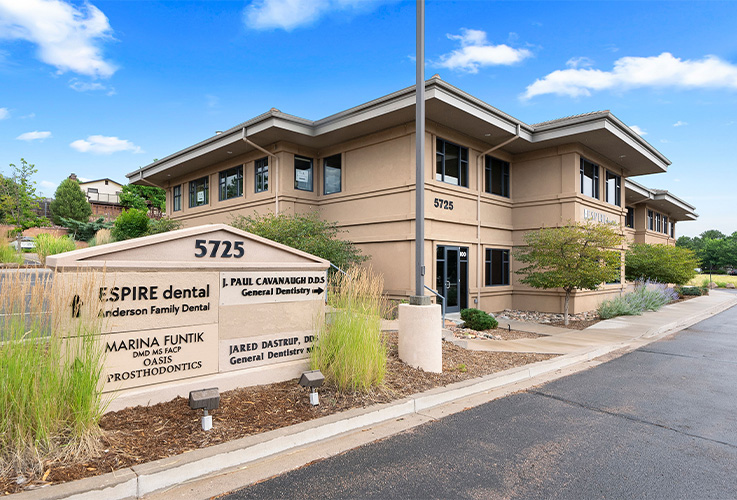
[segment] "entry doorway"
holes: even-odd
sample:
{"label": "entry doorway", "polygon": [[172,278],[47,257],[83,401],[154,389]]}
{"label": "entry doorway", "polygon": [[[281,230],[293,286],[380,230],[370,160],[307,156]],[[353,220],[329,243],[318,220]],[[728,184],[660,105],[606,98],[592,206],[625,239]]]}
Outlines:
{"label": "entry doorway", "polygon": [[450,246],[438,245],[436,256],[436,288],[439,294],[446,298],[446,305],[445,309],[446,313],[456,313],[468,307],[468,247]]}

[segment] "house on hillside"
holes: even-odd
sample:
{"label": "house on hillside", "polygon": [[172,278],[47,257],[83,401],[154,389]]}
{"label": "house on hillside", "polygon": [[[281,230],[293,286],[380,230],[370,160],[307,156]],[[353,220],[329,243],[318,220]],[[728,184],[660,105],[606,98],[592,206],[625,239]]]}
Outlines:
{"label": "house on hillside", "polygon": [[[666,192],[650,190],[630,181],[631,177],[666,172],[670,161],[609,111],[594,112],[531,125],[526,124],[436,77],[426,81],[425,242],[425,284],[446,297],[449,313],[469,306],[495,312],[507,308],[562,312],[563,291],[533,289],[520,283],[513,271],[519,267],[510,250],[523,243],[524,232],[574,221],[593,220],[618,224],[631,240],[674,242],[676,223],[696,218],[693,207]],[[326,220],[336,221],[370,258],[374,268],[384,274],[386,292],[395,299],[414,295],[415,215],[415,87],[413,86],[314,122],[274,109],[128,174],[129,182],[160,186],[167,191],[166,212],[186,226],[229,221],[231,215],[271,212],[302,213],[315,210]],[[626,285],[612,282],[595,291],[577,293],[571,302],[571,312],[591,310],[603,299],[619,294]],[[650,212],[660,214],[660,227],[638,229]],[[630,206],[634,229],[625,231]]]}
{"label": "house on hillside", "polygon": [[[79,182],[80,187],[87,197],[92,209],[93,218],[102,216],[109,220],[114,220],[123,210],[119,197],[122,191],[122,185],[111,179],[105,178],[90,181]],[[75,174],[70,174],[71,179],[78,180]]]}

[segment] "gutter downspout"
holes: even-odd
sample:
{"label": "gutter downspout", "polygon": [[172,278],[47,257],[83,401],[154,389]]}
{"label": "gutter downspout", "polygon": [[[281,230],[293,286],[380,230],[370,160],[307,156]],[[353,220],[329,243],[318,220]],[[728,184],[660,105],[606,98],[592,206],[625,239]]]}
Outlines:
{"label": "gutter downspout", "polygon": [[481,203],[482,161],[487,154],[496,150],[514,141],[520,137],[521,131],[521,125],[518,123],[516,127],[516,132],[513,137],[483,152],[478,156],[477,163],[477,180],[478,184],[477,197],[477,289],[476,306],[480,307],[482,280],[482,266],[483,262],[481,238]]}
{"label": "gutter downspout", "polygon": [[279,171],[278,167],[279,161],[278,157],[274,154],[268,151],[262,147],[256,144],[247,138],[246,128],[244,127],[242,130],[242,140],[253,147],[262,152],[274,160],[274,181],[275,203],[275,212],[278,216],[279,212]]}

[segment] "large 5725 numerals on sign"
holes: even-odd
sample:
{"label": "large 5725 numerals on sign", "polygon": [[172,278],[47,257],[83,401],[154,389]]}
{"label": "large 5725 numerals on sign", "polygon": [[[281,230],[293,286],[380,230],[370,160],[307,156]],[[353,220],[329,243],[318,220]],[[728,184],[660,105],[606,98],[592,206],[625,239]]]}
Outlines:
{"label": "large 5725 numerals on sign", "polygon": [[[218,257],[218,252],[220,252],[219,257],[226,258],[240,258],[244,256],[244,241],[238,241],[234,242],[226,240],[209,240],[197,239],[195,242],[195,257],[200,258],[208,256],[212,258]],[[208,245],[210,248],[208,251]]]}

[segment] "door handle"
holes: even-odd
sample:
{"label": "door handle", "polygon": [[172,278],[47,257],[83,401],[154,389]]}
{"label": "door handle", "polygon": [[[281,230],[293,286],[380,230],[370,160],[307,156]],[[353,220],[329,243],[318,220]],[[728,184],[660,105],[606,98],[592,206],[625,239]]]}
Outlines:
{"label": "door handle", "polygon": [[449,280],[447,281],[446,281],[445,285],[446,289],[450,287],[451,286],[451,282]]}

